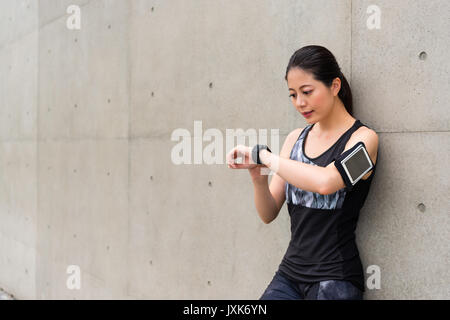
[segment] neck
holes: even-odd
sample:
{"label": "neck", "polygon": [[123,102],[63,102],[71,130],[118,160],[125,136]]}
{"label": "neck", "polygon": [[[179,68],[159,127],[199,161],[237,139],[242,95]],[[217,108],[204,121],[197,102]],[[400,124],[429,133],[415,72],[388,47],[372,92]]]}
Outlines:
{"label": "neck", "polygon": [[336,134],[348,129],[356,120],[349,114],[345,108],[344,104],[339,100],[341,99],[337,99],[329,115],[325,118],[319,121],[314,125],[316,132],[317,136],[333,136]]}

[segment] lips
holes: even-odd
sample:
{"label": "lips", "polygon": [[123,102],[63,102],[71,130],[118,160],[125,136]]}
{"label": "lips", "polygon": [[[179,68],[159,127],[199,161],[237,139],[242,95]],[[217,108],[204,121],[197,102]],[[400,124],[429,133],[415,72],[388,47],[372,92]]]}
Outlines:
{"label": "lips", "polygon": [[307,117],[311,115],[313,111],[309,111],[311,112],[307,112],[301,113],[306,117]]}

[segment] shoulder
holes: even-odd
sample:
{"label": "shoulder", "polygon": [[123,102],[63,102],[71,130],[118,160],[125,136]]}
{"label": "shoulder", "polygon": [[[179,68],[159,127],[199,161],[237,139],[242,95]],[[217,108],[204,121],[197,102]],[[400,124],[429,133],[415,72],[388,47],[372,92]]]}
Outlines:
{"label": "shoulder", "polygon": [[[377,157],[378,151],[379,139],[378,135],[374,130],[364,126],[360,126],[352,135],[346,144],[344,152],[353,147],[357,143],[361,141],[363,142],[366,148],[373,163],[376,164]],[[362,178],[365,180],[370,176],[371,172]]]}
{"label": "shoulder", "polygon": [[294,140],[296,141],[298,138],[300,134],[303,130],[305,128],[298,128],[293,130],[288,134],[287,139]]}
{"label": "shoulder", "polygon": [[285,158],[289,158],[291,150],[295,144],[304,128],[299,128],[292,130],[287,136],[280,152],[280,156]]}
{"label": "shoulder", "polygon": [[350,148],[358,142],[363,141],[366,146],[367,149],[372,148],[370,149],[376,150],[378,146],[378,142],[379,138],[377,133],[374,130],[364,126],[362,126],[356,130],[351,136],[346,145],[346,149]]}

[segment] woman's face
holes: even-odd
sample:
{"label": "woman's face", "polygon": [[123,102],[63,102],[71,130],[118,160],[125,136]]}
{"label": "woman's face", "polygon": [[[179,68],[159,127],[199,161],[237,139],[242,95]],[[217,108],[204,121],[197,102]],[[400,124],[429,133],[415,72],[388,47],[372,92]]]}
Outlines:
{"label": "woman's face", "polygon": [[[334,104],[335,98],[339,91],[340,87],[340,79],[336,78],[333,82],[331,88],[326,87],[321,81],[316,81],[313,77],[311,73],[306,72],[301,69],[296,67],[291,69],[288,73],[287,77],[287,81],[291,100],[297,111],[303,115],[308,123],[315,123],[328,115],[331,111]],[[313,111],[309,116],[304,114],[311,111]]]}

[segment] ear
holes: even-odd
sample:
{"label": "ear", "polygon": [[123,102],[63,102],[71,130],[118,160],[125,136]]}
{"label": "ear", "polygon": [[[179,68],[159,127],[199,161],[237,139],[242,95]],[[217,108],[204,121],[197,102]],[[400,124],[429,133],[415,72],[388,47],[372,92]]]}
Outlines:
{"label": "ear", "polygon": [[341,81],[338,77],[334,79],[332,83],[331,88],[332,91],[334,96],[337,96],[341,88]]}

